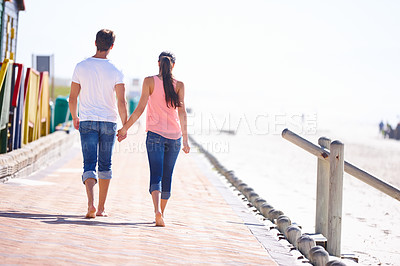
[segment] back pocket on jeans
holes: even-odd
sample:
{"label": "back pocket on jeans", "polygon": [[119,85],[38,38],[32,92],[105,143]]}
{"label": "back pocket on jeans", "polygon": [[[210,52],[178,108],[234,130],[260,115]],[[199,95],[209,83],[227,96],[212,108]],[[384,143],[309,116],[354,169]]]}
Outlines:
{"label": "back pocket on jeans", "polygon": [[108,135],[115,135],[117,130],[117,124],[115,123],[109,122],[105,122],[105,131],[104,133]]}
{"label": "back pocket on jeans", "polygon": [[79,132],[85,134],[83,133],[88,133],[93,130],[92,127],[92,121],[81,121],[79,124]]}

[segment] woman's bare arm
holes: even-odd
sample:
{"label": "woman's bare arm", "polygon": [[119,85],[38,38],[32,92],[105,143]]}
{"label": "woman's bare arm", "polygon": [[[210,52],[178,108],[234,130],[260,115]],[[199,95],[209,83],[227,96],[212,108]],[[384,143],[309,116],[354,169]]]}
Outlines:
{"label": "woman's bare arm", "polygon": [[118,132],[117,137],[118,135],[118,141],[121,141],[127,135],[127,131],[140,117],[144,111],[146,107],[149,97],[151,93],[151,87],[154,87],[154,82],[152,77],[146,77],[143,82],[142,91],[142,93],[138,104],[136,108],[128,120]]}
{"label": "woman's bare arm", "polygon": [[185,90],[184,83],[182,82],[177,82],[177,92],[179,97],[180,105],[178,108],[178,113],[182,132],[183,148],[182,150],[186,153],[190,153],[190,148],[188,143],[187,122],[187,115],[186,111],[184,98],[185,94]]}

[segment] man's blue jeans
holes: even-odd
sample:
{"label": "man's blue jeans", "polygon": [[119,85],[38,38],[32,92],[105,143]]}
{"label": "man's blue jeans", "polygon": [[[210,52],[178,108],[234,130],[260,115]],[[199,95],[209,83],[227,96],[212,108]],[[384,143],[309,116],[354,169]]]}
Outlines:
{"label": "man's blue jeans", "polygon": [[181,144],[181,138],[176,140],[172,139],[168,139],[160,135],[153,132],[147,131],[146,146],[147,150],[150,169],[150,185],[149,192],[151,193],[156,190],[161,192],[161,199],[169,199],[171,194],[171,187],[172,175],[175,164],[180,150]]}
{"label": "man's blue jeans", "polygon": [[[83,184],[88,178],[94,178],[97,183],[97,178],[104,179],[111,179],[112,177],[111,164],[112,152],[116,137],[117,123],[98,121],[81,121],[79,124],[79,128],[84,164],[84,171],[82,177]],[[96,173],[96,165],[98,161],[98,176]]]}

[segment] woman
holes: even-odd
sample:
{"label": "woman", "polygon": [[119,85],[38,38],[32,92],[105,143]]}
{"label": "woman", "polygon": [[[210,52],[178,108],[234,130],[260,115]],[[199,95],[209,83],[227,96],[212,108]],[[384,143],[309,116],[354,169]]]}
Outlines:
{"label": "woman", "polygon": [[143,82],[142,93],[138,105],[123,127],[118,132],[118,141],[122,140],[126,137],[127,131],[137,120],[141,116],[147,104],[146,130],[147,132],[146,145],[150,169],[150,186],[149,191],[152,197],[154,206],[156,226],[165,226],[164,219],[164,213],[167,202],[170,196],[172,175],[175,163],[181,147],[181,138],[183,138],[183,151],[189,154],[190,148],[188,144],[187,125],[187,118],[184,100],[184,86],[183,82],[175,80],[172,74],[172,70],[175,64],[175,58],[173,54],[168,52],[162,52],[159,56],[159,74],[151,77],[146,77]]}

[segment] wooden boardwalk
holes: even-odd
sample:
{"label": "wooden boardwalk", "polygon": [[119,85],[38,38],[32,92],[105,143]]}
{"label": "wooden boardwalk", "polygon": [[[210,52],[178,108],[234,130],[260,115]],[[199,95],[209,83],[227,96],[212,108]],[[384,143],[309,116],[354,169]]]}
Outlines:
{"label": "wooden boardwalk", "polygon": [[85,190],[81,182],[82,158],[78,140],[65,156],[54,164],[39,172],[26,178],[17,178],[0,185],[1,196],[0,205],[0,264],[11,265],[61,265],[110,265],[144,265],[158,263],[166,265],[180,264],[277,265],[295,265],[295,261],[269,233],[268,229],[258,222],[239,199],[208,169],[209,167],[196,152],[186,155],[182,152],[179,156],[173,180],[172,195],[166,210],[166,228],[155,227],[152,203],[148,190],[149,174],[144,133],[131,134],[123,143],[117,145],[113,158],[113,174],[106,206],[109,217],[98,217],[94,219],[84,219],[87,206]]}

